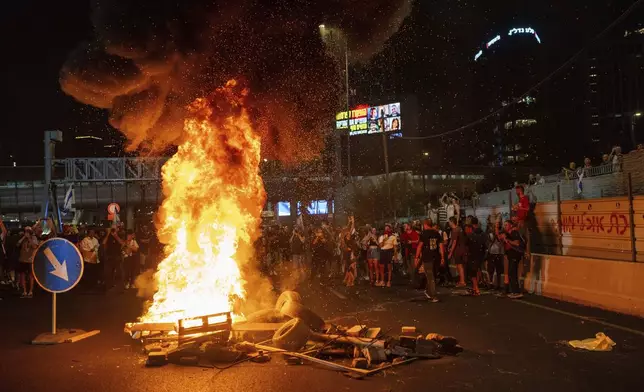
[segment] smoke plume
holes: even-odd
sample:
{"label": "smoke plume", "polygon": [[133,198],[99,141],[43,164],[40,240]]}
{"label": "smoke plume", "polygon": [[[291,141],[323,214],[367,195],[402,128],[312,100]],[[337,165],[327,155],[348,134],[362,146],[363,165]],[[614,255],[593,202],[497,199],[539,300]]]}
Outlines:
{"label": "smoke plume", "polygon": [[244,78],[251,90],[250,112],[256,129],[261,132],[264,154],[286,161],[297,161],[314,157],[321,147],[334,112],[338,107],[342,85],[336,59],[327,55],[317,26],[323,24],[341,29],[348,39],[352,61],[364,61],[377,52],[398,27],[411,8],[411,0],[338,0],[316,1],[286,0],[275,1],[263,0],[214,1],[185,0],[92,0],[94,40],[80,45],[71,55],[61,70],[60,83],[64,91],[80,102],[109,110],[111,124],[125,134],[132,150],[140,148],[155,150],[180,143],[187,104],[233,78]]}

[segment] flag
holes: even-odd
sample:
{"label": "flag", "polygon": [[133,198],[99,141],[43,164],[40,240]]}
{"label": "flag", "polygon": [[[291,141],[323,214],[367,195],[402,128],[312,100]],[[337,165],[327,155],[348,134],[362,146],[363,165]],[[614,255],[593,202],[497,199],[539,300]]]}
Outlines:
{"label": "flag", "polygon": [[63,207],[61,210],[61,214],[65,216],[70,212],[75,212],[75,208],[73,206],[75,203],[75,199],[73,187],[73,184],[70,184],[64,198]]}

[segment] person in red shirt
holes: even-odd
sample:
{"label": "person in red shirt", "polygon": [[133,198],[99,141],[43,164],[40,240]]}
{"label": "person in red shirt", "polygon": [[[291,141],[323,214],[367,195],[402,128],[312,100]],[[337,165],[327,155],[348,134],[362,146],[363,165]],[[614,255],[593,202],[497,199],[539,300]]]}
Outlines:
{"label": "person in red shirt", "polygon": [[407,223],[404,226],[404,230],[401,236],[401,242],[404,247],[404,255],[407,268],[409,275],[413,283],[416,269],[415,264],[415,257],[419,241],[420,236],[418,232],[414,230],[411,224]]}
{"label": "person in red shirt", "polygon": [[513,209],[516,213],[520,227],[524,226],[526,220],[530,209],[530,203],[529,198],[525,195],[525,191],[523,185],[517,185],[515,188],[519,201],[516,205],[513,206]]}
{"label": "person in red shirt", "polygon": [[[527,195],[525,195],[525,188],[521,185],[519,185],[515,188],[519,201],[513,208],[515,212],[516,220],[516,225],[519,232],[522,237],[526,239],[526,244],[527,246],[525,254],[528,255],[530,254],[530,237],[527,224],[526,223],[530,209],[530,201]],[[520,269],[522,273],[523,264],[521,264]]]}

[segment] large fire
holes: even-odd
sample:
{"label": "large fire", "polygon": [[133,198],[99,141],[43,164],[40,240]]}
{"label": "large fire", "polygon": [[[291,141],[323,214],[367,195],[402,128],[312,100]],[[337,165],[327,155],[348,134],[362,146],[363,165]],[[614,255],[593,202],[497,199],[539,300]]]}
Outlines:
{"label": "large fire", "polygon": [[248,92],[232,80],[208,97],[195,100],[189,107],[190,116],[184,122],[184,139],[177,152],[163,167],[162,172],[165,199],[159,211],[159,235],[165,246],[165,258],[159,265],[154,277],[157,290],[140,322],[174,322],[182,318],[232,311],[234,301],[245,297],[244,285],[240,265],[248,260],[252,252],[252,242],[258,229],[261,211],[266,196],[259,173],[260,153],[260,136],[254,132],[243,103]]}

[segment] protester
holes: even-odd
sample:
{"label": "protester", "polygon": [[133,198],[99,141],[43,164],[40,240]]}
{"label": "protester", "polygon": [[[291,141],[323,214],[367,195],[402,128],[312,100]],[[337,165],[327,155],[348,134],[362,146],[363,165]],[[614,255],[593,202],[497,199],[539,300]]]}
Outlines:
{"label": "protester", "polygon": [[[394,254],[394,250],[398,243],[397,238],[393,232],[390,224],[386,224],[385,227],[384,234],[380,236],[378,241],[380,248],[380,261],[379,265],[380,281],[375,285],[381,287],[391,287],[391,283],[393,267],[392,263]],[[385,284],[384,278],[386,269],[387,273],[387,283]]]}
{"label": "protester", "polygon": [[456,217],[458,222],[460,215],[460,209],[459,200],[454,193],[446,193],[441,196],[440,200],[441,206],[445,207],[446,213],[446,218],[449,222],[450,217]]}
{"label": "protester", "polygon": [[64,224],[66,225],[63,225],[63,232],[61,236],[63,238],[71,242],[76,246],[79,242],[79,235],[78,230],[73,226],[68,224]]}
{"label": "protester", "polygon": [[512,207],[513,211],[515,211],[518,219],[519,224],[519,228],[522,229],[525,225],[528,215],[530,208],[530,203],[529,198],[525,195],[525,191],[523,185],[518,185],[515,189],[517,195],[520,201]]}
{"label": "protester", "polygon": [[[34,230],[30,227],[26,227],[24,233],[24,234],[17,244],[20,250],[19,257],[19,264],[18,271],[20,275],[20,285],[22,289],[22,293],[21,298],[33,298],[34,278],[32,267],[34,254],[39,245],[38,239],[34,233]],[[29,289],[27,292],[27,276],[29,276]]]}
{"label": "protester", "polygon": [[538,173],[536,175],[536,185],[544,185],[545,183],[545,178],[543,177]]}
{"label": "protester", "polygon": [[105,258],[104,267],[104,279],[105,290],[110,290],[115,284],[116,273],[118,270],[121,274],[121,280],[123,280],[122,257],[121,249],[125,242],[120,238],[117,226],[114,226],[108,229],[102,242],[102,246],[104,249]]}
{"label": "protester", "polygon": [[505,232],[499,235],[500,240],[504,242],[504,247],[508,262],[508,271],[509,287],[506,287],[506,292],[508,293],[508,297],[514,299],[522,298],[521,289],[519,285],[519,264],[523,257],[525,250],[525,242],[521,236],[514,223],[510,221],[506,221],[504,225]]}
{"label": "protester", "polygon": [[479,226],[478,218],[471,217],[472,231],[468,236],[467,244],[468,246],[468,270],[470,278],[472,282],[472,295],[476,296],[480,295],[480,290],[479,286],[481,275],[481,268],[485,260],[486,246],[486,235]]}
{"label": "protester", "polygon": [[125,274],[124,281],[125,289],[134,288],[134,281],[140,270],[140,260],[138,254],[139,246],[132,231],[128,231],[125,242],[122,245],[123,263]]}
{"label": "protester", "polygon": [[79,246],[84,262],[84,271],[83,278],[88,289],[95,289],[100,278],[99,261],[98,255],[99,249],[99,242],[96,236],[94,229],[89,229],[87,235],[81,241]]}
{"label": "protester", "polygon": [[445,258],[443,240],[442,236],[435,228],[432,221],[426,218],[423,222],[423,230],[420,236],[415,255],[415,267],[419,270],[422,264],[426,278],[425,296],[433,303],[438,302],[437,294],[435,284],[435,278],[434,273],[435,265],[439,264],[445,266]]}
{"label": "protester", "polygon": [[623,158],[622,151],[620,146],[614,146],[610,154],[609,159],[611,162],[613,166],[613,171],[620,171],[622,166]]}
{"label": "protester", "polygon": [[456,265],[459,276],[459,283],[455,286],[460,287],[466,287],[465,274],[465,266],[467,258],[466,238],[462,230],[459,226],[456,217],[451,217],[449,220],[449,224],[451,229],[450,236],[450,249],[448,255],[448,259],[453,259]]}
{"label": "protester", "polygon": [[534,175],[533,174],[529,174],[528,184],[529,186],[536,185],[537,181]]}
{"label": "protester", "polygon": [[371,285],[374,286],[380,282],[379,268],[380,250],[379,252],[377,233],[375,228],[368,228],[368,232],[362,241],[367,250],[367,260],[369,271],[369,276]]}
{"label": "protester", "polygon": [[140,264],[143,269],[149,268],[151,263],[149,259],[152,242],[152,234],[147,224],[141,226],[139,231],[136,235],[137,242],[139,245],[139,254]]}
{"label": "protester", "polygon": [[[446,257],[446,262],[442,264],[434,263],[434,275],[438,277],[438,284],[442,286],[447,286],[452,285],[453,278],[452,277],[449,265],[448,266],[449,257]],[[444,249],[448,243],[449,239],[447,232],[441,229],[439,224],[435,222],[434,226],[434,230],[438,232],[441,235],[443,247]]]}
{"label": "protester", "polygon": [[291,248],[292,259],[295,269],[302,273],[304,272],[305,242],[305,238],[300,227],[296,226],[293,230],[291,236],[289,240]]}
{"label": "protester", "polygon": [[403,224],[403,232],[401,235],[401,242],[403,249],[403,256],[408,275],[410,276],[412,282],[414,282],[416,268],[414,260],[419,242],[419,233],[414,229],[410,223]]}
{"label": "protester", "polygon": [[488,253],[487,266],[488,275],[492,282],[492,288],[497,291],[501,289],[500,279],[502,274],[504,273],[504,249],[503,244],[499,238],[499,234],[502,230],[502,224],[501,220],[497,220],[487,228]]}
{"label": "protester", "polygon": [[316,278],[322,277],[324,272],[323,269],[329,255],[329,248],[327,243],[327,239],[325,236],[322,228],[317,228],[313,237],[311,246],[312,254],[312,259],[310,279],[311,282]]}
{"label": "protester", "polygon": [[584,160],[584,169],[588,169],[592,168],[591,159],[587,157],[585,157]]}
{"label": "protester", "polygon": [[345,275],[344,282],[347,287],[353,287],[357,272],[356,265],[356,256],[358,252],[357,245],[352,235],[351,231],[345,230],[341,243],[342,252],[343,252],[342,258],[344,265]]}

